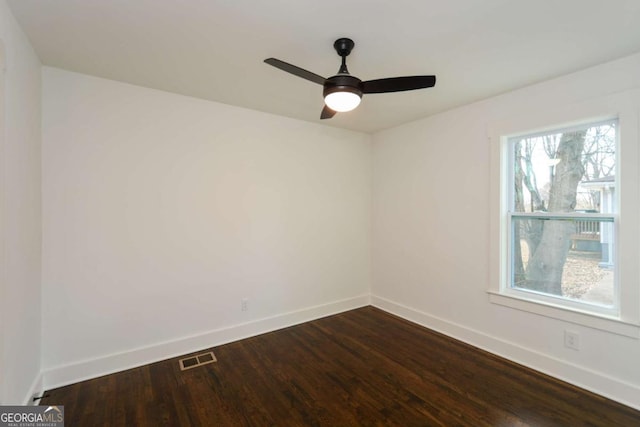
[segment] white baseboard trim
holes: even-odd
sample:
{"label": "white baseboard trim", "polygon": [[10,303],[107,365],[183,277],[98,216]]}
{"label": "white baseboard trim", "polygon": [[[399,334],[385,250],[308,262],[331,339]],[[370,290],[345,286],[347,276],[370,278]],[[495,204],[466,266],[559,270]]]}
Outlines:
{"label": "white baseboard trim", "polygon": [[290,312],[218,329],[203,333],[128,351],[76,362],[68,365],[54,367],[44,370],[41,375],[42,390],[47,390],[160,361],[269,332],[342,312],[370,305],[370,294],[360,296]]}
{"label": "white baseboard trim", "polygon": [[34,380],[29,389],[26,396],[23,398],[24,405],[35,406],[39,404],[39,402],[33,400],[33,396],[38,395],[36,396],[41,396],[44,391],[43,384],[43,377],[42,373],[39,373]]}
{"label": "white baseboard trim", "polygon": [[640,387],[583,367],[577,366],[542,353],[522,347],[516,344],[493,337],[481,332],[446,320],[386,299],[372,295],[371,302],[373,306],[400,317],[474,346],[522,365],[629,406],[640,411]]}

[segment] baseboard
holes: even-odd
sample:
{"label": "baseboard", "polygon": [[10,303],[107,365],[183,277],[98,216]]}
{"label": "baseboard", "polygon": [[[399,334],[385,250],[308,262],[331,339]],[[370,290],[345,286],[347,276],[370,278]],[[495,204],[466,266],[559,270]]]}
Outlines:
{"label": "baseboard", "polygon": [[489,352],[530,368],[636,409],[640,410],[640,387],[630,384],[583,367],[577,366],[507,341],[501,340],[481,332],[446,320],[386,299],[371,295],[371,301],[372,305],[385,311]]}
{"label": "baseboard", "polygon": [[33,400],[33,396],[41,396],[44,390],[43,383],[43,377],[42,373],[39,373],[34,380],[29,389],[26,396],[23,398],[24,405],[38,405],[39,402]]}
{"label": "baseboard", "polygon": [[137,367],[235,341],[269,332],[342,312],[369,305],[371,297],[367,294],[360,296],[290,312],[210,331],[203,333],[128,351],[47,369],[42,372],[43,391]]}

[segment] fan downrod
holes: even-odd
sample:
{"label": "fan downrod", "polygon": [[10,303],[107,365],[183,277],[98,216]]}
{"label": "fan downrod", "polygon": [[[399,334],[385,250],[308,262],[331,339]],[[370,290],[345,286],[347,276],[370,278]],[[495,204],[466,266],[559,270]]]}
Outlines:
{"label": "fan downrod", "polygon": [[339,38],[334,43],[334,47],[338,54],[340,56],[344,58],[350,54],[355,44],[352,39],[346,38]]}

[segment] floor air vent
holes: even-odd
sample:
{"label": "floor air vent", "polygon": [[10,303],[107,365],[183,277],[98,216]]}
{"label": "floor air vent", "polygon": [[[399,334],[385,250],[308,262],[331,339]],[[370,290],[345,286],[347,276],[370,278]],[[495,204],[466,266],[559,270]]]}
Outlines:
{"label": "floor air vent", "polygon": [[180,369],[185,370],[211,363],[218,361],[212,351],[207,353],[203,353],[198,355],[185,358],[179,360]]}

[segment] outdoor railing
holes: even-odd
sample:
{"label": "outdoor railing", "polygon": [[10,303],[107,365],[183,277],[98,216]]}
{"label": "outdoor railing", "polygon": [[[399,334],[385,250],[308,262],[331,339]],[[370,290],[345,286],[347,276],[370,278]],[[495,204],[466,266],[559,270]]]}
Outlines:
{"label": "outdoor railing", "polygon": [[585,221],[575,220],[575,224],[576,228],[574,238],[578,239],[593,240],[599,240],[600,236],[600,221]]}

